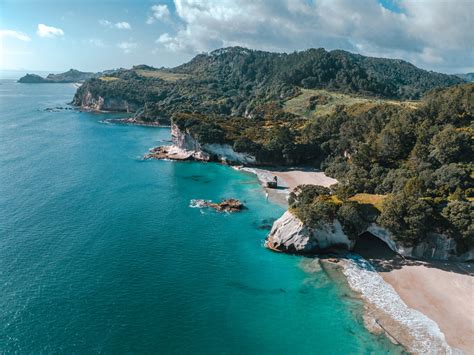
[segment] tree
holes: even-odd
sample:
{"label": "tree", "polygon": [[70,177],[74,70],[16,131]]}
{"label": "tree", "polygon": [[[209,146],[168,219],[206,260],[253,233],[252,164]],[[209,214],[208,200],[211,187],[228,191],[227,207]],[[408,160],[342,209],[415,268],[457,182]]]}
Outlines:
{"label": "tree", "polygon": [[465,188],[468,184],[471,179],[468,172],[464,167],[458,164],[453,163],[442,166],[433,173],[436,193],[441,196],[445,196],[455,191],[457,187]]}
{"label": "tree", "polygon": [[451,125],[447,125],[444,129],[433,137],[432,142],[432,148],[430,155],[443,164],[447,164],[455,162],[462,162],[472,160],[473,153],[473,149],[471,136],[467,132],[461,131]]}
{"label": "tree", "polygon": [[359,208],[359,204],[356,202],[349,201],[343,203],[340,207],[337,212],[337,219],[341,222],[344,231],[350,238],[355,239],[366,230],[369,224],[364,217]]}
{"label": "tree", "polygon": [[246,137],[241,137],[236,140],[233,145],[233,149],[237,152],[241,152],[253,154],[258,151],[259,147],[260,146],[248,138]]}
{"label": "tree", "polygon": [[449,229],[451,233],[458,242],[458,252],[466,252],[471,246],[474,246],[474,207],[472,203],[467,201],[450,201],[442,211],[442,215],[446,220],[449,225]]}
{"label": "tree", "polygon": [[388,229],[398,239],[405,245],[412,246],[425,237],[426,233],[430,230],[430,220],[433,221],[433,210],[429,203],[425,200],[407,196],[403,194],[389,196],[384,202],[382,212],[376,221],[383,227]]}
{"label": "tree", "polygon": [[298,185],[290,194],[288,200],[290,207],[305,206],[310,205],[317,197],[322,196],[329,196],[331,192],[329,188],[321,186],[315,185]]}

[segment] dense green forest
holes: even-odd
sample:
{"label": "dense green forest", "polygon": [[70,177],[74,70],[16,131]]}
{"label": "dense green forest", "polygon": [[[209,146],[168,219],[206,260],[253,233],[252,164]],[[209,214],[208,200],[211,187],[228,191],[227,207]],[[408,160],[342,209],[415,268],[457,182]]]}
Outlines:
{"label": "dense green forest", "polygon": [[[158,117],[171,117],[177,126],[193,135],[202,143],[225,143],[233,146],[235,151],[253,154],[261,164],[278,165],[307,165],[321,168],[328,175],[337,178],[340,184],[329,189],[308,186],[300,188],[291,195],[290,208],[306,223],[315,224],[338,217],[348,235],[354,237],[370,223],[375,221],[392,232],[404,246],[416,245],[432,232],[446,233],[457,240],[460,253],[474,246],[473,124],[474,106],[474,83],[468,84],[458,77],[424,71],[404,61],[366,57],[342,51],[315,49],[289,54],[279,54],[236,48],[228,48],[197,56],[189,62],[173,69],[156,69],[146,66],[113,72],[97,79],[88,80],[76,93],[74,103],[80,105],[86,95],[121,98],[142,106],[141,119],[152,120]],[[368,203],[357,198],[362,194],[381,197],[378,204]],[[338,101],[330,93],[346,93],[355,100]],[[294,100],[299,97],[309,98],[304,100]]]}
{"label": "dense green forest", "polygon": [[273,53],[232,47],[197,56],[189,62],[175,68],[158,70],[148,66],[137,66],[129,70],[118,70],[100,78],[87,81],[77,92],[73,103],[80,105],[85,93],[89,91],[95,96],[122,98],[135,106],[144,106],[143,118],[152,120],[154,117],[171,116],[176,113],[183,112],[251,117],[267,103],[272,102],[280,105],[286,100],[300,93],[300,88],[323,89],[378,97],[402,99],[417,99],[428,90],[464,82],[461,78],[422,70],[404,61],[388,59],[366,57],[339,50],[329,52],[322,49],[314,49],[288,54]]}

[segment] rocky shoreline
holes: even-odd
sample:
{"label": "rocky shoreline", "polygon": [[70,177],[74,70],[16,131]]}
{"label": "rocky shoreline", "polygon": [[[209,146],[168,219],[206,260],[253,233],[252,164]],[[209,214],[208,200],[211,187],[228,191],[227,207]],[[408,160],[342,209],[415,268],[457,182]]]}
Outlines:
{"label": "rocky shoreline", "polygon": [[243,203],[236,199],[230,198],[232,199],[225,199],[218,203],[210,201],[204,200],[191,200],[190,207],[195,208],[212,208],[218,212],[239,212],[246,208]]}
{"label": "rocky shoreline", "polygon": [[144,121],[133,117],[132,117],[127,118],[111,119],[106,119],[102,122],[109,123],[117,124],[132,125],[138,126],[157,127],[171,127],[169,126],[171,125],[162,123],[159,121]]}
{"label": "rocky shoreline", "polygon": [[166,146],[158,146],[150,149],[148,154],[144,155],[144,159],[170,160],[183,161],[198,161],[205,162],[210,161],[210,156],[200,151],[191,151],[184,149],[178,147],[174,145],[168,145]]}

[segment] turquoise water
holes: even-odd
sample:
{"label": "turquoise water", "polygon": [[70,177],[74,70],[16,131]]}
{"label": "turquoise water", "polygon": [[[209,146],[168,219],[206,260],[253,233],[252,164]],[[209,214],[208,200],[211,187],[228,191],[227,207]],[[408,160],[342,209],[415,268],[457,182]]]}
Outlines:
{"label": "turquoise water", "polygon": [[[282,208],[267,201],[254,176],[245,174],[217,164],[183,163],[160,161],[143,161],[139,158],[152,146],[164,143],[170,139],[169,129],[100,124],[101,119],[117,116],[70,111],[48,112],[44,108],[64,105],[72,99],[75,88],[68,84],[26,85],[2,80],[0,89],[0,352],[83,353],[248,353],[283,354],[294,353],[347,354],[381,353],[395,350],[384,340],[368,333],[363,327],[353,302],[341,297],[341,290],[321,271],[309,274],[301,268],[302,258],[269,252],[262,247],[267,231],[257,228],[282,214]],[[240,198],[249,209],[237,214],[224,214],[188,207],[191,199],[219,199],[226,197]]]}

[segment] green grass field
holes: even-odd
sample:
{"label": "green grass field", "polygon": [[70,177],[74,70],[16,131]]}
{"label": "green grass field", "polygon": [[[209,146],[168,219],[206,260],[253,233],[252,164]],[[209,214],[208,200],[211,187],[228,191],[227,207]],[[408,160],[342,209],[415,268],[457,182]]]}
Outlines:
{"label": "green grass field", "polygon": [[116,77],[106,76],[102,76],[98,78],[103,81],[111,81],[118,80],[120,79]]}
{"label": "green grass field", "polygon": [[136,73],[141,76],[146,77],[159,78],[166,81],[174,82],[178,80],[185,79],[189,78],[190,76],[186,74],[174,73],[158,70],[145,70],[139,69],[141,70],[136,70]]}
{"label": "green grass field", "polygon": [[[387,103],[395,105],[403,105],[410,108],[415,108],[418,106],[418,102],[414,101],[405,101],[387,100],[355,96],[323,90],[303,89],[301,89],[301,94],[285,102],[284,109],[286,111],[300,116],[308,118],[327,115],[332,113],[340,105],[354,109],[367,110],[380,104]],[[315,102],[314,108],[310,108],[311,99],[313,98]]]}

